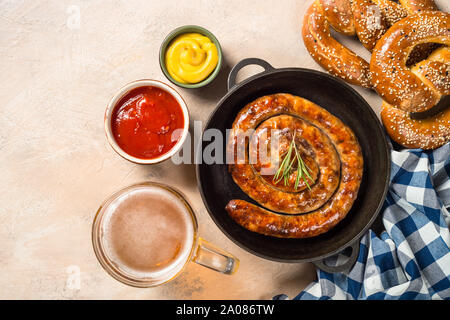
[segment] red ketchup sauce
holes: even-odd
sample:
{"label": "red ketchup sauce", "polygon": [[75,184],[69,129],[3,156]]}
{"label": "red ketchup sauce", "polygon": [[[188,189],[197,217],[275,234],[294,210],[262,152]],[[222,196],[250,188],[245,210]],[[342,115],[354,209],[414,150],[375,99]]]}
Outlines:
{"label": "red ketchup sauce", "polygon": [[[113,135],[117,143],[123,151],[134,157],[142,159],[154,159],[168,152],[178,141],[181,137],[182,130],[184,127],[184,118],[182,108],[174,97],[169,93],[159,88],[151,86],[135,88],[131,91],[118,102],[112,114],[111,122]],[[176,129],[181,129],[175,133]]]}

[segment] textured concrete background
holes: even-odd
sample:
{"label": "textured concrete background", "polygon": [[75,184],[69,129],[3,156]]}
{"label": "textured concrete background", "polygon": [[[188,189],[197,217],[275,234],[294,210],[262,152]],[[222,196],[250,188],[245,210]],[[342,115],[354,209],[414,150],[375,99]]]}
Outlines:
{"label": "textured concrete background", "polygon": [[[258,57],[266,60],[275,67],[305,67],[320,70],[304,49],[300,33],[303,14],[311,1],[294,0],[248,1],[227,0],[153,1],[104,1],[94,0],[46,1],[0,0],[0,151],[0,204],[0,298],[54,299],[268,299],[281,292],[294,296],[315,278],[312,264],[284,264],[263,260],[242,250],[223,235],[209,217],[198,193],[193,165],[176,166],[170,161],[154,166],[135,165],[119,157],[107,143],[103,129],[103,115],[108,100],[123,85],[135,79],[150,78],[167,82],[158,66],[158,52],[161,41],[173,29],[184,24],[196,24],[205,27],[215,34],[221,43],[225,57],[225,64],[218,78],[208,87],[193,91],[178,89],[186,100],[193,120],[205,120],[226,91],[225,81],[231,67],[243,58]],[[172,282],[159,288],[139,289],[128,287],[112,279],[99,265],[92,250],[90,235],[92,219],[100,203],[110,194],[127,185],[146,180],[161,181],[177,187],[186,194],[198,216],[200,235],[241,258],[240,270],[233,276],[225,276],[191,263],[183,274]],[[372,92],[356,87],[378,113],[381,100]],[[367,53],[355,42],[346,40],[347,44],[367,57]],[[240,74],[241,78],[257,72],[258,68],[247,67]],[[448,12],[450,5],[449,0],[439,0],[440,8]]]}

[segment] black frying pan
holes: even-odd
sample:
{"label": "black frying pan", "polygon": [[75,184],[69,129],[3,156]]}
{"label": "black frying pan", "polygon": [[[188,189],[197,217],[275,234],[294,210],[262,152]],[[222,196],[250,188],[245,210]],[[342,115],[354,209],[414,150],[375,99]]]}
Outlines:
{"label": "black frying pan", "polygon": [[[390,169],[390,155],[383,128],[375,113],[363,98],[353,89],[341,80],[327,74],[313,70],[298,68],[289,68],[275,69],[268,63],[259,59],[251,58],[243,60],[233,67],[228,78],[228,92],[220,101],[208,121],[204,129],[217,128],[225,136],[225,131],[230,128],[238,112],[248,103],[261,96],[278,93],[288,93],[302,97],[314,102],[339,118],[353,130],[360,143],[364,159],[364,173],[357,199],[347,216],[335,227],[329,231],[316,237],[303,239],[283,239],[254,233],[242,227],[229,217],[225,209],[226,204],[232,199],[242,199],[254,203],[234,182],[225,163],[225,154],[223,164],[197,164],[197,181],[205,205],[211,217],[220,229],[237,245],[260,257],[281,262],[313,262],[322,269],[329,272],[337,272],[349,269],[356,261],[359,245],[359,239],[372,224],[381,208],[388,188]],[[327,266],[320,260],[337,253],[350,246],[353,248],[351,258],[343,265],[336,267]],[[236,85],[236,75],[241,68],[251,64],[260,65],[266,70]],[[201,140],[201,152],[211,142]],[[223,138],[224,150],[227,142]]]}

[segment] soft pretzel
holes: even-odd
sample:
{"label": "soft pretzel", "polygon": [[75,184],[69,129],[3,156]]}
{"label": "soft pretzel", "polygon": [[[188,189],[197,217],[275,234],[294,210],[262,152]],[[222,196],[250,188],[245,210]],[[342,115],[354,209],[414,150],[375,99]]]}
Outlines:
{"label": "soft pretzel", "polygon": [[415,45],[431,42],[450,45],[450,14],[438,11],[422,11],[413,15],[406,17],[393,25],[378,42],[373,52],[371,60],[370,68],[372,76],[371,80],[374,88],[386,102],[408,112],[422,112],[429,109],[438,103],[443,94],[441,91],[436,89],[432,84],[413,72],[406,64],[409,55]]}
{"label": "soft pretzel", "polygon": [[384,17],[389,24],[389,25],[393,25],[396,22],[400,20],[408,15],[408,11],[406,9],[402,4],[395,2],[391,0],[372,0],[380,9],[382,12],[383,17]]}
{"label": "soft pretzel", "polygon": [[[450,106],[436,114],[430,117],[422,119],[412,119],[410,113],[401,110],[391,105],[384,101],[381,113],[381,119],[391,139],[403,146],[410,148],[434,149],[441,146],[450,140]],[[450,95],[450,47],[443,47],[433,52],[429,58],[415,65],[410,71],[434,90],[438,91],[443,95]]]}
{"label": "soft pretzel", "polygon": [[[352,84],[358,85],[369,88],[371,88],[369,64],[363,59],[334,39],[331,35],[329,26],[331,22],[336,30],[345,30],[345,34],[354,34],[355,30],[353,17],[349,20],[342,18],[338,18],[342,15],[333,15],[334,19],[328,19],[325,14],[325,9],[319,0],[316,0],[306,13],[303,25],[303,40],[307,49],[315,61],[332,74],[339,77]],[[342,23],[343,28],[338,27],[342,21],[347,23]]]}
{"label": "soft pretzel", "polygon": [[408,14],[412,14],[423,11],[430,10],[437,10],[437,6],[433,0],[399,0],[400,4],[404,7]]}
{"label": "soft pretzel", "polygon": [[347,35],[357,35],[361,42],[368,50],[372,51],[378,41],[391,25],[410,14],[420,11],[437,9],[433,0],[403,0],[399,3],[389,0],[316,0],[309,8],[304,17],[302,32],[304,44],[314,60],[330,73],[341,78],[349,83],[368,88],[372,87],[370,67],[368,62],[340,43],[333,38],[330,31],[330,26],[338,32]]}

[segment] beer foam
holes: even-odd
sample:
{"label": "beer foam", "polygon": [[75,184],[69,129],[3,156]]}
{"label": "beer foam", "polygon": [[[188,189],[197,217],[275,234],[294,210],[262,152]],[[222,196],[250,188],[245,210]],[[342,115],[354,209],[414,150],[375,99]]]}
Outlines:
{"label": "beer foam", "polygon": [[157,186],[144,185],[133,189],[126,193],[119,196],[111,202],[104,214],[102,243],[106,254],[112,263],[119,269],[129,275],[141,279],[150,279],[163,282],[176,275],[183,267],[188,259],[193,245],[195,229],[191,214],[188,209],[178,197],[169,191]]}

